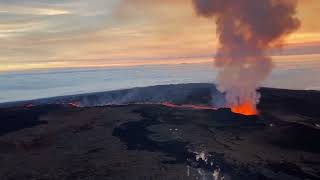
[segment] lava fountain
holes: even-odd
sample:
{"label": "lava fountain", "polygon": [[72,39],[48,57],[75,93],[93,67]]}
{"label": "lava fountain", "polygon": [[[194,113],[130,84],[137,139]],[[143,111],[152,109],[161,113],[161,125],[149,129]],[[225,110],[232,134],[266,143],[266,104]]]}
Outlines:
{"label": "lava fountain", "polygon": [[232,112],[245,115],[256,115],[257,113],[257,111],[255,105],[251,102],[244,102],[241,104],[237,104],[230,107]]}
{"label": "lava fountain", "polygon": [[217,28],[217,33],[220,44],[215,57],[215,65],[219,70],[217,78],[217,83],[219,91],[226,94],[226,102],[225,106],[231,108],[232,112],[248,115],[252,115],[257,114],[256,104],[259,102],[260,96],[256,91],[267,77],[270,73],[273,67],[272,59],[268,54],[268,50],[281,47],[286,36],[298,29],[300,25],[300,21],[295,17],[297,4],[297,0],[193,0],[195,9],[198,15],[210,18],[214,18]]}

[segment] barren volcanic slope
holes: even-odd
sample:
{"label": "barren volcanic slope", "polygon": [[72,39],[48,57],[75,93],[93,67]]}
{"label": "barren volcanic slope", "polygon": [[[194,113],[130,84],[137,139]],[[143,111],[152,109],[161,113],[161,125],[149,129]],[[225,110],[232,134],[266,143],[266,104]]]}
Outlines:
{"label": "barren volcanic slope", "polygon": [[[259,106],[260,116],[244,116],[231,113],[228,109],[210,110],[202,110],[183,107],[170,107],[163,105],[150,104],[91,107],[75,107],[64,105],[41,105],[30,107],[13,107],[0,109],[0,179],[54,179],[58,180],[121,179],[212,179],[221,180],[280,179],[320,179],[320,146],[318,142],[320,138],[320,114],[318,110],[320,106],[320,93],[315,91],[297,91],[266,89],[262,89],[262,100]],[[197,89],[198,97],[208,97],[207,86],[202,90]],[[195,101],[195,96],[187,96],[193,99],[190,103]]]}

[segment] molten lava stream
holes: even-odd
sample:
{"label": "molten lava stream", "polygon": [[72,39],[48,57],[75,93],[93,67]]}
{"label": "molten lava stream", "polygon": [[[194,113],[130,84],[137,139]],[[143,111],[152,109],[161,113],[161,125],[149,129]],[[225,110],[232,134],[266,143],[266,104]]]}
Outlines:
{"label": "molten lava stream", "polygon": [[77,102],[69,102],[68,105],[72,107],[80,107]]}
{"label": "molten lava stream", "polygon": [[235,105],[231,106],[231,111],[235,113],[246,115],[248,116],[253,115],[257,115],[258,113],[256,109],[255,105],[253,105],[253,104],[249,102],[247,102],[237,105]]}
{"label": "molten lava stream", "polygon": [[169,102],[165,102],[160,104],[162,104],[162,105],[173,108],[185,108],[189,109],[202,110],[217,110],[216,108],[208,106],[200,105],[195,105],[189,104],[177,105]]}

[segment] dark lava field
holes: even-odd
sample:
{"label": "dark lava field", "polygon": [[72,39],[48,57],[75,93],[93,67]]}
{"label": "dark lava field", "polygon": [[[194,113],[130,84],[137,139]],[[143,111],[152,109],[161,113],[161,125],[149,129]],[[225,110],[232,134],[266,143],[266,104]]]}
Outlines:
{"label": "dark lava field", "polygon": [[[52,103],[40,104],[25,106],[26,102],[18,103],[10,106],[6,105],[0,108],[0,180],[140,180],[166,179],[179,180],[189,179],[210,180],[320,180],[320,92],[314,91],[299,91],[261,88],[262,97],[258,107],[260,113],[256,116],[245,116],[233,113],[228,109],[211,110],[207,109],[196,109],[189,107],[171,107],[159,104],[147,104],[112,105],[75,107],[67,104],[56,104]],[[185,94],[184,99],[174,103],[190,103],[200,105],[208,105],[214,88],[202,84],[198,86],[194,84]],[[167,88],[180,90],[182,86],[161,86],[162,93]],[[84,96],[71,97],[71,100],[83,100]],[[67,101],[70,97],[63,97]],[[172,96],[161,96],[168,98]]]}

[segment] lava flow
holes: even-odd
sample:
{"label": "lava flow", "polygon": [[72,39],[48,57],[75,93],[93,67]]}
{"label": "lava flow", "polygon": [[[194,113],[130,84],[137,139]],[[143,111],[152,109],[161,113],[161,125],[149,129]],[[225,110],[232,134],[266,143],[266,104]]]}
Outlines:
{"label": "lava flow", "polygon": [[184,108],[198,110],[217,110],[216,108],[208,106],[201,105],[197,105],[187,104],[179,105],[173,104],[169,102],[165,102],[160,104],[162,104],[162,105],[173,108]]}
{"label": "lava flow", "polygon": [[78,103],[76,102],[69,102],[68,105],[72,107],[80,107]]}
{"label": "lava flow", "polygon": [[258,113],[256,109],[255,105],[253,105],[253,103],[248,102],[244,102],[244,103],[237,105],[232,106],[230,107],[232,112],[235,113],[236,113],[249,116],[252,115],[257,115]]}

